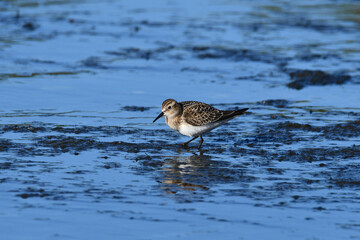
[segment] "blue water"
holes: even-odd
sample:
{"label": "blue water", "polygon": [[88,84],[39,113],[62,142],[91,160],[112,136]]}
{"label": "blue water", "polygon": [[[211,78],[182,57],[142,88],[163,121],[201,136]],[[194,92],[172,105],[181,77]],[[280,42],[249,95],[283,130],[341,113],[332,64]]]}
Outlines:
{"label": "blue water", "polygon": [[[360,96],[359,3],[355,1],[196,1],[98,1],[90,0],[68,1],[0,1],[0,141],[0,210],[0,239],[252,239],[360,239],[359,214],[358,155],[314,155],[315,161],[297,161],[288,156],[284,158],[261,156],[261,150],[272,154],[283,151],[301,151],[306,148],[340,149],[359,145],[360,135],[325,138],[318,132],[288,132],[300,140],[278,144],[269,140],[252,146],[261,129],[267,129],[269,124],[287,121],[321,127],[358,120]],[[178,146],[189,139],[170,130],[162,120],[153,125],[152,120],[159,114],[162,101],[168,98],[203,101],[222,109],[250,107],[250,114],[240,117],[206,137],[203,152]],[[288,72],[294,70],[320,70],[330,73],[342,72],[352,77],[350,81],[342,85],[308,86],[299,91],[285,86],[291,80]],[[114,147],[103,148],[90,142],[81,148],[68,142],[54,149],[43,143],[48,138],[72,137],[84,141],[88,139],[104,143],[121,142]],[[284,107],[262,104],[268,99],[284,99],[290,104]],[[6,126],[44,127],[41,131],[16,130],[8,131]],[[349,185],[342,186],[331,180],[348,175]],[[145,111],[125,110],[128,106],[146,107]],[[121,148],[122,142],[136,144],[134,148]],[[82,126],[95,128],[88,131],[76,132]],[[56,127],[67,128],[68,132],[58,131]]]}

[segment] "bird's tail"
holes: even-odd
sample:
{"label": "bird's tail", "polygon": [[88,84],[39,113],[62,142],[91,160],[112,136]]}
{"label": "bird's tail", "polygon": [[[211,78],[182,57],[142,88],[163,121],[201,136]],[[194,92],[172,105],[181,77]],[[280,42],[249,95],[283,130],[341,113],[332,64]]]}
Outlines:
{"label": "bird's tail", "polygon": [[223,111],[224,114],[223,115],[218,121],[229,120],[237,116],[244,114],[249,108],[243,108],[245,109],[235,110],[227,111]]}
{"label": "bird's tail", "polygon": [[235,110],[234,114],[233,112],[234,116],[236,116],[241,115],[245,113],[249,108],[242,108],[244,109],[236,110]]}

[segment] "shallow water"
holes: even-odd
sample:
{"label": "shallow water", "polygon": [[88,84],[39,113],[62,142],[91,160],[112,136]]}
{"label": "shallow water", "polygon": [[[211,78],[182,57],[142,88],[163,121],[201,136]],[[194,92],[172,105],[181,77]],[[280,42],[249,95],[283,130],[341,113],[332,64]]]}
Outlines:
{"label": "shallow water", "polygon": [[[196,6],[190,1],[79,1],[19,1],[0,1],[0,170],[0,232],[3,239],[97,239],[101,238],[144,239],[360,239],[359,207],[360,171],[360,95],[359,2],[352,1],[198,1]],[[250,108],[249,113],[206,135],[202,151],[196,150],[196,140],[187,149],[180,145],[189,139],[170,130],[163,121],[151,123],[159,113],[162,101],[170,97],[179,100],[195,100],[207,102],[221,109]]]}

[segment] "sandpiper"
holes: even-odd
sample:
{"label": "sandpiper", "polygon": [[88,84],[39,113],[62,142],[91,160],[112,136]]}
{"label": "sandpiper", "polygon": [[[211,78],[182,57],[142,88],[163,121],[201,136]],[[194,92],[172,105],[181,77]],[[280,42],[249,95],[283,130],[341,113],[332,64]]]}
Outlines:
{"label": "sandpiper", "polygon": [[166,99],[162,104],[162,111],[156,118],[153,122],[157,121],[160,117],[165,116],[165,120],[168,126],[182,134],[193,138],[187,142],[183,144],[185,146],[196,138],[200,137],[200,143],[197,149],[200,149],[202,145],[203,141],[202,135],[224,124],[230,120],[235,117],[243,114],[248,108],[237,110],[223,111],[205,103],[194,101],[190,101],[178,102],[173,99]]}

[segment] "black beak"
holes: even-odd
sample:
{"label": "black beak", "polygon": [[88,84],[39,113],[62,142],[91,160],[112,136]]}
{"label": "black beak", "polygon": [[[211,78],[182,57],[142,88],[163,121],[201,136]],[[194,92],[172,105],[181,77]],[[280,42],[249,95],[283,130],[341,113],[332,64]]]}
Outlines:
{"label": "black beak", "polygon": [[162,111],[156,118],[153,122],[153,123],[158,120],[158,119],[164,115],[164,113]]}

